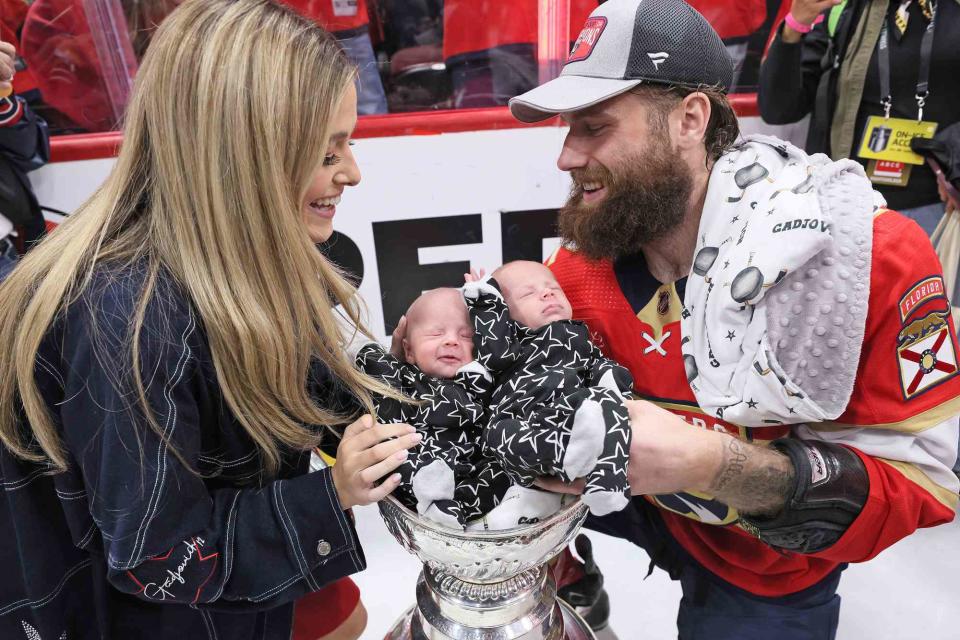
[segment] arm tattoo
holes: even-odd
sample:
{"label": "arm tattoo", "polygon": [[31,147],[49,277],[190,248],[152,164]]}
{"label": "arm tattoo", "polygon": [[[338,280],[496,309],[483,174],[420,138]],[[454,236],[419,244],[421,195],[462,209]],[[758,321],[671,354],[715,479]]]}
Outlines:
{"label": "arm tattoo", "polygon": [[710,486],[710,490],[718,500],[746,514],[765,515],[774,515],[782,508],[793,489],[795,472],[792,465],[786,456],[770,448],[747,444],[732,436],[724,449],[722,463]]}

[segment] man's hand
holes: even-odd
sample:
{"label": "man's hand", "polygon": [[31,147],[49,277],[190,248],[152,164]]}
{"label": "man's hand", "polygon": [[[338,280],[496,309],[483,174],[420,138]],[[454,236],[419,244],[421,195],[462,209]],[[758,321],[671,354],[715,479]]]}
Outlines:
{"label": "man's hand", "polygon": [[542,489],[556,493],[561,493],[579,495],[583,493],[585,486],[585,482],[583,478],[578,479],[570,483],[565,482],[559,478],[553,477],[541,477],[536,480],[535,484]]}
{"label": "man's hand", "polygon": [[721,464],[724,434],[710,430],[694,427],[678,416],[647,401],[626,401],[631,420],[632,434],[628,477],[633,495],[673,493],[692,490],[697,491],[705,490]]}
{"label": "man's hand", "polygon": [[482,269],[471,269],[470,273],[465,273],[464,276],[465,283],[471,282],[475,282],[479,281],[483,278],[485,274],[485,270],[481,268]]}
{"label": "man's hand", "polygon": [[394,474],[376,486],[376,481],[397,468],[408,456],[407,449],[419,443],[422,438],[413,427],[406,424],[376,424],[370,415],[365,415],[347,427],[337,450],[336,461],[332,468],[333,479],[339,501],[344,510],[357,505],[366,505],[380,500],[390,493],[400,484],[400,474]]}
{"label": "man's hand", "polygon": [[[645,401],[626,401],[631,420],[632,436],[629,457],[628,477],[633,495],[674,493],[705,488],[716,474],[722,460],[723,434],[694,427],[678,416]],[[541,488],[560,493],[583,493],[583,481],[579,480],[568,484],[557,478],[541,478],[536,482]]]}
{"label": "man's hand", "polygon": [[[794,470],[788,458],[770,447],[748,444],[729,434],[693,426],[674,414],[647,401],[626,401],[631,420],[632,435],[628,472],[632,495],[665,494],[692,491],[710,494],[720,501],[747,514],[768,515],[776,514],[782,507],[793,486]],[[541,478],[536,483],[545,489],[562,493],[583,493],[583,480],[568,484],[556,478]]]}
{"label": "man's hand", "polygon": [[13,91],[13,86],[12,82],[16,71],[15,67],[16,55],[16,50],[13,44],[0,41],[0,97],[8,97]]}
{"label": "man's hand", "polygon": [[[812,25],[818,15],[841,3],[843,0],[794,0],[790,12],[799,23],[806,25]],[[799,33],[786,24],[784,24],[782,38],[785,43],[796,43],[800,41],[803,34]]]}

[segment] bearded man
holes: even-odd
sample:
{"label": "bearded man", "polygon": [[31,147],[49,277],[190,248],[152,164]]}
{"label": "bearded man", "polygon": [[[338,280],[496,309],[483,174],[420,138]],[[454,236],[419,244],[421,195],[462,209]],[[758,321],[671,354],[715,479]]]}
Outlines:
{"label": "bearded man", "polygon": [[[700,15],[680,0],[609,0],[591,14],[560,77],[511,100],[513,116],[529,123],[559,114],[570,127],[557,166],[571,174],[574,188],[558,222],[566,243],[548,262],[573,305],[575,319],[585,320],[605,354],[631,369],[641,401],[630,404],[633,431],[628,478],[635,497],[624,511],[588,522],[591,527],[636,542],[683,587],[678,623],[680,638],[835,638],[839,611],[838,581],[846,563],[866,561],[914,530],[952,521],[960,487],[956,474],[960,396],[956,339],[938,260],[925,234],[915,223],[887,209],[856,163],[806,155],[788,143],[760,135],[742,139],[726,95],[733,69],[718,36]],[[555,480],[543,479],[548,489],[576,491]]]}

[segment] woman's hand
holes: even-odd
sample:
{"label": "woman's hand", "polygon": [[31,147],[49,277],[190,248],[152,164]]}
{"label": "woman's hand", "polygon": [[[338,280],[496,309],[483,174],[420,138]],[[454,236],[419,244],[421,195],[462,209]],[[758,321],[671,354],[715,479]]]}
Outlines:
{"label": "woman's hand", "polygon": [[408,449],[419,443],[422,438],[413,427],[406,424],[376,424],[371,415],[365,415],[346,428],[337,451],[337,460],[332,469],[333,480],[341,506],[345,510],[354,506],[371,504],[380,500],[389,494],[400,484],[400,474],[393,474],[379,485],[375,485],[376,481],[397,468],[408,456]]}
{"label": "woman's hand", "polygon": [[480,281],[485,275],[485,270],[481,268],[482,269],[471,269],[470,273],[465,273],[464,278],[465,282],[473,282]]}

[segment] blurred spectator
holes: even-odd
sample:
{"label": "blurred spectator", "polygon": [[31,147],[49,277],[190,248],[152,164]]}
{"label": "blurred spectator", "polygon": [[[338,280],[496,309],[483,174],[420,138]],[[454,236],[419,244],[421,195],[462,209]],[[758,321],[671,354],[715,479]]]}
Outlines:
{"label": "blurred spectator", "polygon": [[[0,20],[7,29],[9,33],[18,34],[23,24],[23,20],[26,16],[30,3],[23,0],[0,0]],[[11,42],[4,37],[4,42]]]}
{"label": "blurred spectator", "polygon": [[[538,0],[516,0],[509,2],[498,0],[445,0],[443,10],[444,32],[443,57],[452,79],[453,89],[453,106],[459,108],[505,105],[510,98],[536,86],[538,81],[537,52]],[[576,40],[589,13],[598,6],[597,0],[570,0],[570,41]]]}
{"label": "blurred spectator", "polygon": [[142,59],[144,55],[155,30],[168,14],[179,5],[182,0],[121,0],[121,4],[127,23],[134,55],[138,61]]}
{"label": "blurred spectator", "polygon": [[[136,61],[131,40],[136,40],[141,49],[145,50],[150,31],[140,16],[153,16],[154,21],[163,17],[155,8],[172,5],[168,0],[148,0],[130,5],[137,8],[133,34],[105,32],[106,26],[92,34],[85,8],[94,7],[113,18],[122,7],[113,0],[35,0],[27,12],[21,34],[23,57],[36,78],[42,101],[53,111],[44,112],[56,130],[64,132],[95,132],[113,130],[120,120],[131,81],[136,69]],[[110,20],[105,24],[123,24],[125,17],[121,10],[119,20]],[[104,68],[112,72],[105,76]]]}
{"label": "blurred spectator", "polygon": [[378,52],[382,62],[390,112],[402,112],[450,108],[451,85],[443,61],[442,49],[443,37],[443,0],[371,0]]}
{"label": "blurred spectator", "polygon": [[[41,100],[51,111],[45,113],[59,132],[96,132],[117,129],[137,65],[145,53],[155,29],[182,0],[35,0],[29,7],[25,5],[22,40],[26,66],[36,74]],[[358,88],[358,111],[365,114],[386,112],[386,102],[370,40],[365,0],[288,0],[286,4],[317,21],[334,34],[359,69]],[[102,25],[126,24],[126,30],[114,32],[107,25],[91,31],[90,23]],[[8,5],[19,0],[0,0]],[[93,19],[89,14],[92,10],[98,14]]]}
{"label": "blurred spectator", "polygon": [[[783,25],[779,26],[761,70],[759,104],[762,117],[771,124],[789,124],[812,112],[806,151],[825,152],[835,158],[853,157],[862,163],[890,206],[915,219],[930,234],[945,210],[933,171],[925,164],[913,164],[893,158],[863,157],[889,153],[898,130],[906,133],[919,118],[942,129],[960,120],[960,92],[953,76],[960,67],[960,0],[808,0],[795,0]],[[928,87],[921,86],[921,67],[928,64]],[[887,42],[887,64],[881,66],[881,42]],[[927,56],[921,51],[925,38],[931,49]],[[889,119],[884,117],[889,98]]]}
{"label": "blurred spectator", "polygon": [[427,46],[441,47],[443,37],[443,26],[442,19],[444,0],[368,0],[371,8],[371,19],[375,19],[378,28],[380,47],[386,55],[391,57],[405,49]]}
{"label": "blurred spectator", "polygon": [[686,0],[689,4],[707,19],[720,36],[734,63],[734,73],[731,92],[738,90],[739,79],[742,71],[750,37],[763,25],[767,16],[767,0]]}
{"label": "blurred spectator", "polygon": [[374,53],[370,35],[370,22],[367,9],[366,0],[279,0],[315,21],[334,35],[348,56],[358,66],[358,113],[362,116],[387,112],[387,102]]}
{"label": "blurred spectator", "polygon": [[[15,70],[16,52],[14,44],[5,41],[0,43],[0,93],[8,96],[0,99],[0,278],[8,270],[18,255],[17,245],[24,251],[43,236],[45,226],[41,210],[26,174],[46,163],[49,158],[49,142],[46,125],[28,106],[22,98],[12,93]],[[13,235],[14,231],[18,237],[15,244]]]}

